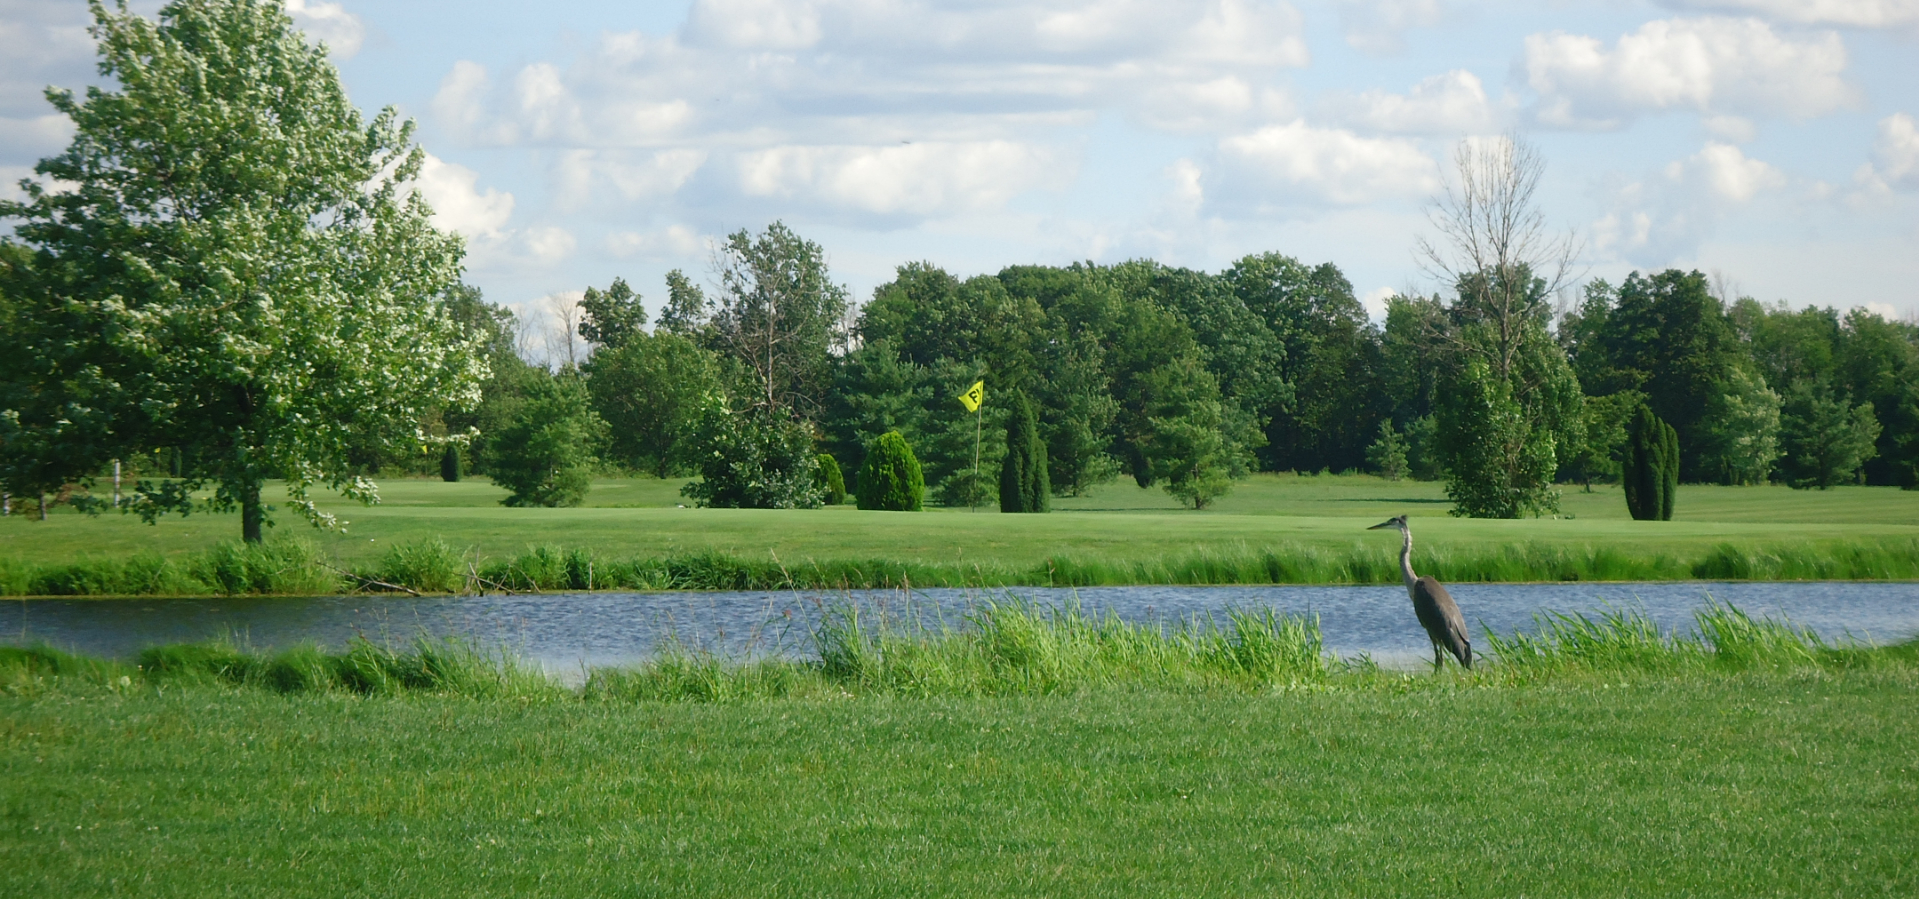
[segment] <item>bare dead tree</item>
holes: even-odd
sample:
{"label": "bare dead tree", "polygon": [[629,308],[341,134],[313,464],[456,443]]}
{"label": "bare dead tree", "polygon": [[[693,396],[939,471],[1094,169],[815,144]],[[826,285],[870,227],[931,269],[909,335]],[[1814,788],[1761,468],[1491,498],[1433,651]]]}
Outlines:
{"label": "bare dead tree", "polygon": [[1457,146],[1443,194],[1432,199],[1427,218],[1440,235],[1438,243],[1419,237],[1417,254],[1426,273],[1457,291],[1456,317],[1485,322],[1493,339],[1487,362],[1502,378],[1510,374],[1530,321],[1549,315],[1548,300],[1578,277],[1573,265],[1582,246],[1576,233],[1551,231],[1535,196],[1546,162],[1535,147],[1511,133],[1491,140],[1464,140]]}
{"label": "bare dead tree", "polygon": [[575,294],[568,292],[551,294],[546,298],[548,311],[553,319],[553,324],[545,333],[549,366],[556,361],[568,368],[577,368],[583,360],[579,325],[581,318],[580,298]]}

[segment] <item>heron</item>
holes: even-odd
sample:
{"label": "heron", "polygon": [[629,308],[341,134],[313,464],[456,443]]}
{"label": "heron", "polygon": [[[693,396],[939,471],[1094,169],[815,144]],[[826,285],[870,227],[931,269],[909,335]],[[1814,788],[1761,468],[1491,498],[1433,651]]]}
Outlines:
{"label": "heron", "polygon": [[1427,634],[1435,652],[1435,670],[1443,664],[1444,654],[1449,651],[1464,668],[1471,669],[1472,655],[1469,636],[1463,617],[1445,587],[1431,576],[1416,576],[1411,564],[1412,541],[1406,515],[1400,515],[1367,529],[1398,528],[1404,541],[1400,556],[1401,572],[1418,619]]}

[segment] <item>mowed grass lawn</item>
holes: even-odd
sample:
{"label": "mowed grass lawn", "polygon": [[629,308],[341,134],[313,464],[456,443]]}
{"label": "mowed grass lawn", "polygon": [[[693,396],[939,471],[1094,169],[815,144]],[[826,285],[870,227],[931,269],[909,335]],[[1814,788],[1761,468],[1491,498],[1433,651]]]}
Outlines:
{"label": "mowed grass lawn", "polygon": [[[922,513],[863,512],[850,507],[789,511],[680,508],[679,481],[612,479],[596,482],[584,508],[515,510],[498,504],[506,492],[479,478],[451,485],[437,480],[404,479],[382,482],[382,504],[368,508],[334,499],[322,505],[351,523],[344,534],[316,531],[282,508],[273,533],[307,535],[345,564],[376,559],[394,543],[436,536],[491,557],[509,556],[535,544],[585,548],[616,558],[664,557],[712,551],[752,560],[873,559],[929,563],[1035,565],[1051,558],[1138,560],[1202,552],[1243,552],[1290,544],[1342,550],[1372,546],[1390,555],[1396,536],[1364,533],[1364,527],[1409,512],[1420,547],[1471,550],[1522,544],[1608,546],[1635,553],[1697,553],[1723,542],[1790,544],[1919,538],[1919,492],[1849,486],[1827,491],[1796,491],[1781,487],[1681,486],[1673,522],[1631,522],[1618,487],[1566,488],[1562,518],[1497,521],[1452,519],[1440,484],[1353,476],[1256,475],[1206,511],[1183,510],[1162,491],[1119,482],[1084,497],[1061,499],[1051,515],[1001,515],[994,509],[931,509]],[[117,558],[145,551],[182,554],[239,536],[237,514],[172,517],[150,527],[129,516],[109,514],[91,518],[62,507],[45,523],[20,515],[0,520],[0,557],[31,563],[55,563],[90,557]]]}
{"label": "mowed grass lawn", "polygon": [[1420,674],[1401,689],[1194,695],[1142,692],[1000,699],[769,701],[741,705],[494,701],[432,696],[366,698],[197,687],[75,691],[0,698],[0,896],[1243,896],[1911,896],[1919,889],[1919,677],[1908,668],[1660,677],[1621,674],[1544,686],[1460,687]]}

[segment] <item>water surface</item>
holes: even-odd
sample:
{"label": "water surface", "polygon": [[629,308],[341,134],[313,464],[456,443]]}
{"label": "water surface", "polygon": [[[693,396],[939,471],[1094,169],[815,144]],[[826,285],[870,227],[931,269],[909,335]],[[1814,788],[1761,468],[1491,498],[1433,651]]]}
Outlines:
{"label": "water surface", "polygon": [[[826,608],[854,602],[870,617],[960,627],[980,602],[1016,600],[1055,606],[1077,602],[1090,612],[1170,625],[1198,616],[1217,616],[1235,607],[1318,615],[1327,650],[1346,656],[1367,653],[1385,666],[1411,667],[1431,654],[1403,588],[1379,586],[1150,586],[1064,589],[865,591],[778,591],[562,594],[468,597],[327,596],[307,598],[12,600],[0,602],[0,641],[18,644],[40,641],[83,654],[127,658],[146,646],[229,636],[258,650],[309,642],[337,648],[356,636],[399,645],[420,636],[465,638],[563,673],[645,660],[669,639],[731,655],[812,656],[810,634]],[[1534,616],[1549,611],[1594,613],[1611,607],[1640,609],[1663,627],[1686,629],[1709,596],[1755,615],[1788,618],[1831,640],[1857,639],[1889,644],[1919,635],[1919,584],[1905,583],[1677,583],[1468,584],[1451,587],[1480,648],[1486,627],[1505,633],[1531,628]]]}

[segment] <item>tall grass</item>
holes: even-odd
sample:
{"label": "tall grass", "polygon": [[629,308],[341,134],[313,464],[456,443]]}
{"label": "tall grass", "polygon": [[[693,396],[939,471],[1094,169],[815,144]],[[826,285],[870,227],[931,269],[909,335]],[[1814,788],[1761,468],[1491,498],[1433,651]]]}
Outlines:
{"label": "tall grass", "polygon": [[[918,698],[1056,695],[1118,690],[1262,692],[1282,688],[1402,689],[1426,680],[1325,654],[1316,618],[1281,615],[1270,609],[1242,609],[1164,626],[1091,615],[1077,605],[1049,606],[1012,600],[981,602],[955,626],[848,605],[832,608],[812,634],[814,658],[732,658],[674,641],[642,665],[592,669],[577,692],[506,654],[482,651],[462,642],[418,640],[399,650],[358,638],[338,652],[304,644],[260,654],[225,641],[153,647],[128,663],[83,658],[44,647],[0,647],[0,694],[36,695],[73,685],[120,690],[141,686],[209,685],[277,692],[393,696],[424,693],[489,698],[726,702],[789,697],[885,696]],[[1919,640],[1889,648],[1830,647],[1809,631],[1786,622],[1754,618],[1730,605],[1713,602],[1697,611],[1689,631],[1663,631],[1637,610],[1610,610],[1595,616],[1553,613],[1538,618],[1534,630],[1488,635],[1489,663],[1433,681],[1453,685],[1544,682],[1612,672],[1676,675],[1742,670],[1919,665]]]}
{"label": "tall grass", "polygon": [[1525,677],[1583,671],[1633,671],[1672,673],[1707,667],[1742,669],[1756,667],[1793,667],[1808,664],[1833,651],[1814,632],[1787,622],[1767,618],[1755,619],[1734,606],[1712,601],[1695,612],[1691,631],[1663,631],[1639,610],[1610,609],[1593,616],[1553,612],[1535,617],[1535,633],[1516,632],[1506,637],[1489,631],[1486,638],[1499,667]]}
{"label": "tall grass", "polygon": [[[379,562],[343,579],[311,543],[290,538],[258,545],[225,544],[192,556],[141,555],[124,560],[89,559],[62,565],[33,565],[0,560],[0,595],[62,595],[313,594],[372,588],[380,581],[427,593],[509,590],[520,592],[608,590],[882,589],[924,587],[1324,584],[1391,584],[1400,579],[1394,554],[1369,543],[1342,548],[1313,545],[1235,546],[1143,559],[1058,555],[1033,565],[888,560],[751,558],[714,552],[624,560],[606,558],[586,549],[537,544],[510,558],[484,559],[474,550],[429,538],[391,547]],[[1698,554],[1541,543],[1508,544],[1482,548],[1436,547],[1420,551],[1420,571],[1450,582],[1729,580],[1919,580],[1919,539],[1858,540],[1815,543],[1725,543]]]}
{"label": "tall grass", "polygon": [[558,698],[566,691],[544,673],[505,654],[485,652],[458,641],[416,640],[408,650],[396,650],[357,638],[340,652],[330,652],[308,643],[268,653],[249,652],[226,640],[146,648],[132,664],[78,657],[46,646],[0,647],[0,692],[31,695],[60,687],[63,682],[125,688],[137,683],[150,686],[213,685],[270,690],[279,693],[342,693],[389,696],[413,693],[455,695],[480,698]]}

